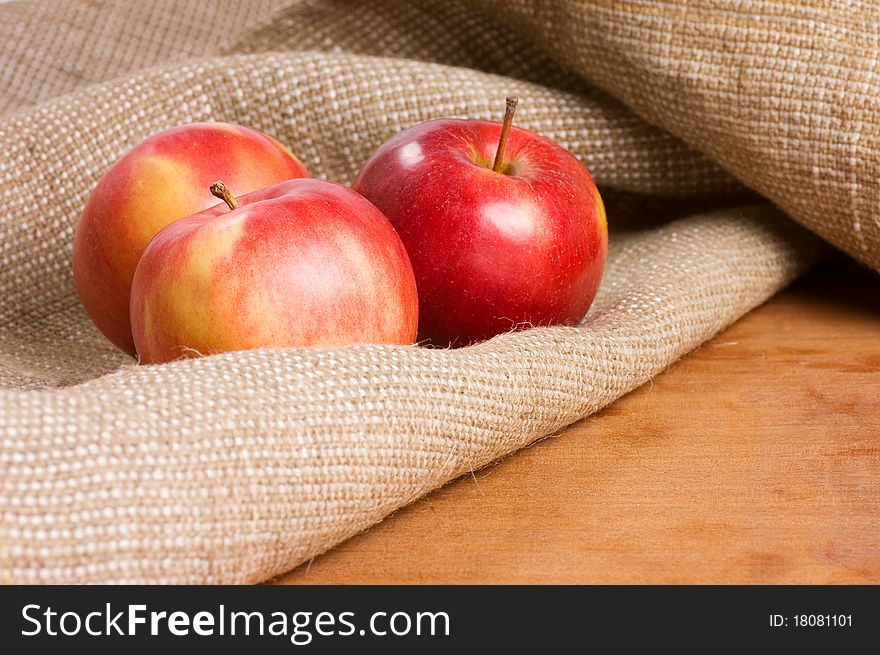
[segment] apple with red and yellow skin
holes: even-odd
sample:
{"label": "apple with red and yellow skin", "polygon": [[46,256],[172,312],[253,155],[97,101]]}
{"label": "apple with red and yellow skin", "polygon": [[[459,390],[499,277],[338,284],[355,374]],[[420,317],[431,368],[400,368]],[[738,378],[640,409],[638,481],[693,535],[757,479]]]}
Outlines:
{"label": "apple with red and yellow skin", "polygon": [[174,221],[216,204],[208,188],[219,176],[241,193],[248,193],[288,179],[309,177],[306,168],[275,139],[247,127],[223,123],[196,123],[175,127],[155,134],[127,152],[103,176],[91,194],[76,227],[73,249],[73,270],[76,287],[83,305],[98,328],[119,348],[133,355],[135,351],[129,321],[130,289],[136,266],[145,247],[160,230]]}
{"label": "apple with red and yellow skin", "polygon": [[178,358],[257,348],[373,344],[413,344],[417,334],[418,298],[412,267],[400,239],[386,217],[362,196],[341,185],[317,179],[296,179],[236,198],[218,181],[213,192],[227,201],[167,226],[149,243],[137,267],[131,291],[131,326],[140,363],[163,363]]}
{"label": "apple with red and yellow skin", "polygon": [[463,346],[515,329],[540,325],[575,325],[582,319],[594,299],[603,273],[607,249],[607,224],[603,203],[589,172],[570,152],[542,136],[511,126],[516,100],[510,98],[504,124],[477,120],[444,119],[428,121],[401,132],[382,145],[362,168],[352,186],[388,216],[407,248],[415,273],[419,294],[419,338],[437,346]]}

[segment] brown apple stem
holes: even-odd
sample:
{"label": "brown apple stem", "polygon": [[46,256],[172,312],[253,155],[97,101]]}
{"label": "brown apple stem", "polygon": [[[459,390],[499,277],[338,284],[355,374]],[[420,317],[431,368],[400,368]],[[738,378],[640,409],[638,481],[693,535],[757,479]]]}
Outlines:
{"label": "brown apple stem", "polygon": [[210,186],[210,192],[216,197],[224,201],[228,206],[230,210],[235,210],[238,206],[238,204],[226,185],[221,181],[217,181]]}
{"label": "brown apple stem", "polygon": [[518,98],[514,96],[508,96],[506,99],[506,109],[502,125],[500,138],[492,170],[496,172],[501,172],[503,165],[503,158],[506,145],[518,101]]}

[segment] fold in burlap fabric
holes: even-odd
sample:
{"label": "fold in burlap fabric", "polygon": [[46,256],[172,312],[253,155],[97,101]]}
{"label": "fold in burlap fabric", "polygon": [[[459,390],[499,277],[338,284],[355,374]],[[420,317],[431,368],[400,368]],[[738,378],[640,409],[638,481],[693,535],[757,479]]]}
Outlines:
{"label": "fold in burlap fabric", "polygon": [[[490,462],[595,411],[640,384],[765,299],[809,266],[819,241],[746,187],[768,196],[802,224],[873,267],[880,265],[877,180],[877,9],[850,3],[838,9],[800,3],[796,9],[766,0],[730,3],[548,1],[372,2],[215,2],[167,0],[133,12],[127,2],[16,2],[0,5],[0,207],[0,576],[14,582],[248,582],[265,580],[310,558],[446,481]],[[455,351],[379,346],[233,353],[145,368],[118,352],[94,329],[75,298],[69,260],[73,225],[91,187],[118,155],[152,132],[178,123],[210,119],[240,122],[264,130],[289,145],[315,174],[346,182],[382,140],[419,120],[451,115],[496,118],[509,92],[523,98],[517,122],[560,142],[589,166],[607,199],[612,232],[607,275],[594,307],[579,328],[537,328]]]}

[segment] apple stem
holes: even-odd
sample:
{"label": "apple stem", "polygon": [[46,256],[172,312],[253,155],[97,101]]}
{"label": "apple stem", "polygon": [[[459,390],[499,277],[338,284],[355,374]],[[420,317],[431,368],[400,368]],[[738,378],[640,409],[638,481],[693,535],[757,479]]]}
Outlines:
{"label": "apple stem", "polygon": [[503,159],[507,141],[516,108],[518,102],[518,98],[514,96],[508,96],[506,99],[506,109],[502,125],[500,137],[492,170],[495,172],[501,172],[503,167]]}
{"label": "apple stem", "polygon": [[224,201],[228,206],[230,210],[235,210],[238,206],[238,204],[229,190],[223,182],[218,180],[210,186],[210,192],[216,197]]}

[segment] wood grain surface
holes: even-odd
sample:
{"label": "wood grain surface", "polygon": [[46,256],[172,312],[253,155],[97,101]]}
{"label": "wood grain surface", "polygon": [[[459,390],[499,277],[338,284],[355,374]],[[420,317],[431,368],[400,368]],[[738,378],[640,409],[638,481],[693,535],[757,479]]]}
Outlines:
{"label": "wood grain surface", "polygon": [[287,583],[880,583],[880,277],[838,261],[815,272],[746,317],[640,389],[597,414],[474,475],[457,480],[278,580]]}

